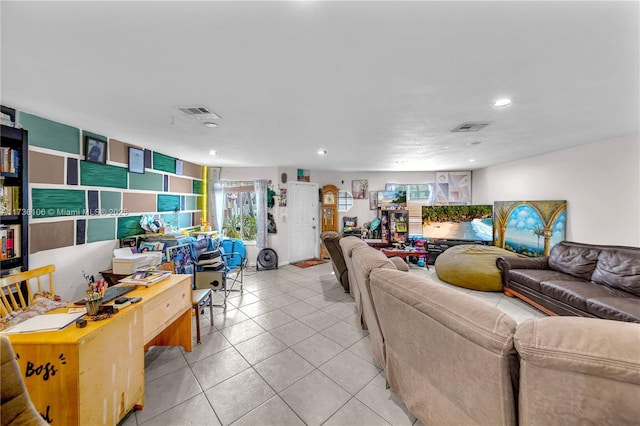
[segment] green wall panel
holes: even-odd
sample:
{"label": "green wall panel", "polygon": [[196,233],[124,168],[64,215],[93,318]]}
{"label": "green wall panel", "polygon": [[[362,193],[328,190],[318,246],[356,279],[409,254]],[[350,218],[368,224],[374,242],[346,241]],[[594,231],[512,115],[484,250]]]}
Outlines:
{"label": "green wall panel", "polygon": [[127,187],[127,176],[128,172],[126,168],[89,162],[85,161],[80,161],[81,179],[81,185],[92,186],[110,187],[126,189]]}
{"label": "green wall panel", "polygon": [[121,210],[122,206],[122,197],[120,192],[104,191],[100,191],[100,207],[102,214],[117,214]]}
{"label": "green wall panel", "polygon": [[80,154],[80,131],[79,129],[23,112],[19,112],[18,119],[23,128],[29,131],[29,145],[41,147],[74,154]]}
{"label": "green wall panel", "polygon": [[172,212],[180,209],[180,196],[176,195],[158,194],[157,199],[157,212],[165,212],[170,211]]}
{"label": "green wall panel", "polygon": [[122,217],[118,217],[117,238],[119,239],[141,234],[144,234],[145,232],[140,226],[140,216],[124,216]]}
{"label": "green wall panel", "polygon": [[193,191],[191,191],[195,194],[203,194],[203,182],[199,180],[193,180],[192,183]]}
{"label": "green wall panel", "polygon": [[111,240],[115,239],[116,222],[115,218],[101,218],[97,219],[89,219],[87,222],[88,229],[87,230],[87,242],[89,243],[98,241]]}
{"label": "green wall panel", "polygon": [[31,193],[33,210],[32,215],[33,218],[39,218],[63,216],[86,215],[86,192],[82,190],[51,189],[33,188]]}
{"label": "green wall panel", "polygon": [[135,189],[156,191],[163,192],[163,176],[165,175],[148,172],[143,174],[129,173],[129,189]]}
{"label": "green wall panel", "polygon": [[184,210],[196,210],[196,197],[194,196],[186,196],[185,199],[185,205]]}
{"label": "green wall panel", "polygon": [[95,133],[86,130],[82,130],[82,143],[84,144],[85,135],[95,139],[103,141],[108,141],[108,138],[105,136]]}
{"label": "green wall panel", "polygon": [[200,196],[198,197],[196,197],[196,210],[203,210],[204,206],[204,197]]}
{"label": "green wall panel", "polygon": [[176,171],[175,164],[176,158],[161,154],[157,152],[153,152],[153,169],[173,173]]}

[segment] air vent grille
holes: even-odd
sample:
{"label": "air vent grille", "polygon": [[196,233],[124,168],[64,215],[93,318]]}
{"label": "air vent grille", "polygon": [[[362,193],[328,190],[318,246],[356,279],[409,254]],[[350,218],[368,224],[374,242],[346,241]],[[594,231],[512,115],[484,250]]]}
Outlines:
{"label": "air vent grille", "polygon": [[453,132],[476,132],[482,129],[490,124],[489,122],[467,122],[458,126],[452,130],[450,131]]}
{"label": "air vent grille", "polygon": [[186,116],[193,119],[200,120],[206,120],[218,119],[222,118],[208,108],[204,106],[179,106],[175,108]]}

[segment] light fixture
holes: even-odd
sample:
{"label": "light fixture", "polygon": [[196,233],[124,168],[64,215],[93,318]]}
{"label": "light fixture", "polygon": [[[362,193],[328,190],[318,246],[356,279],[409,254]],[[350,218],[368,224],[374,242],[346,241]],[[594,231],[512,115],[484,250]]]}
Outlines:
{"label": "light fixture", "polygon": [[214,128],[218,127],[218,124],[213,122],[205,122],[204,124],[205,126],[210,128]]}
{"label": "light fixture", "polygon": [[503,107],[508,105],[511,104],[511,100],[507,98],[502,98],[502,99],[495,100],[493,105],[496,107]]}
{"label": "light fixture", "polygon": [[215,155],[213,156],[217,155],[217,151],[213,150],[212,149],[209,153],[209,155]]}
{"label": "light fixture", "polygon": [[475,159],[470,159],[469,162],[475,162]]}
{"label": "light fixture", "polygon": [[323,149],[319,149],[318,152],[319,155],[325,155],[327,154],[327,150]]}

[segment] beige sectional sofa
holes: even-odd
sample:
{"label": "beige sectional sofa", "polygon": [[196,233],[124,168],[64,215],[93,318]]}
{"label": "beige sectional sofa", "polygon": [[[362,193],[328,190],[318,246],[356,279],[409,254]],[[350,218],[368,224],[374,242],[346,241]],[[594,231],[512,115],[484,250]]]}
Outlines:
{"label": "beige sectional sofa", "polygon": [[584,424],[637,425],[640,418],[640,325],[600,319],[565,317],[550,317],[527,321],[519,325],[505,313],[473,297],[414,274],[398,271],[390,261],[384,261],[375,249],[361,245],[351,250],[346,266],[361,292],[362,312],[369,328],[374,356],[384,369],[389,387],[402,398],[410,411],[426,425],[551,425]]}

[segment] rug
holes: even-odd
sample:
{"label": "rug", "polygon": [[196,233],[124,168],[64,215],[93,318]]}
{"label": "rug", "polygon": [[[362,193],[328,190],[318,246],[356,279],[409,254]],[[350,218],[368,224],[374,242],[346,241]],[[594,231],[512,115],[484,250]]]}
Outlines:
{"label": "rug", "polygon": [[294,263],[293,264],[293,265],[301,268],[305,268],[325,263],[325,260],[321,259],[311,259],[303,261]]}

